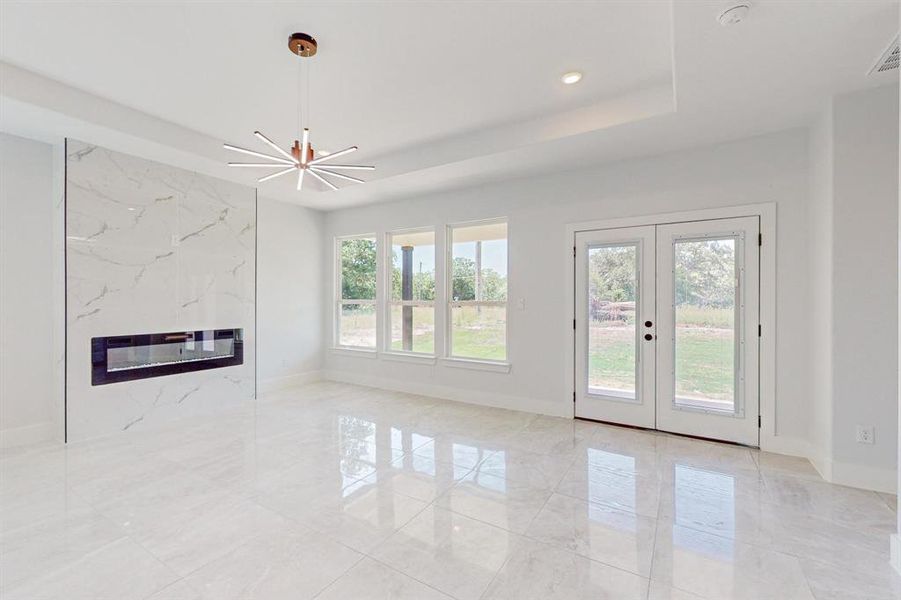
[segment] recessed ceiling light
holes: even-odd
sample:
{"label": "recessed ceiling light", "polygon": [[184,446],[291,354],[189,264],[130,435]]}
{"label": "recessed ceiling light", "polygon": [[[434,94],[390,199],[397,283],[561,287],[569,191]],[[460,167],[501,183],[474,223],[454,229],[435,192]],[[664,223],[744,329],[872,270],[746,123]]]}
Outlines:
{"label": "recessed ceiling light", "polygon": [[571,85],[579,82],[582,78],[582,73],[577,71],[566,72],[562,77],[561,80],[564,84]]}

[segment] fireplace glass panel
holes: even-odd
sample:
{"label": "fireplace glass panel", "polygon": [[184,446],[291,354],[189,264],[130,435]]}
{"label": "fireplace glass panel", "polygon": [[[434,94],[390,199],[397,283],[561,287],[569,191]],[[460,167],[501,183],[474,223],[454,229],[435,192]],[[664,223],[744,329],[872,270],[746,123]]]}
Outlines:
{"label": "fireplace glass panel", "polygon": [[[215,339],[211,337],[200,341],[188,340],[179,344],[172,343],[143,345],[120,348],[107,348],[107,371],[112,372],[144,368],[154,366],[232,357],[234,356],[234,338]],[[212,334],[211,330],[201,333]]]}
{"label": "fireplace glass panel", "polygon": [[122,381],[175,374],[193,371],[231,366],[243,364],[243,329],[225,329],[103,337],[92,339],[92,385],[100,385]]}

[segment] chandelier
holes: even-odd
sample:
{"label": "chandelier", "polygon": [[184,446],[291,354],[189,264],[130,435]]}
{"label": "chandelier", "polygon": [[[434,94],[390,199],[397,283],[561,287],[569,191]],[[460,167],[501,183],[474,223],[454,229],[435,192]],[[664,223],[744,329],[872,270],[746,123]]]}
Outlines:
{"label": "chandelier", "polygon": [[[331,190],[339,189],[329,178],[364,184],[364,180],[348,175],[341,171],[352,170],[374,170],[374,166],[343,164],[335,164],[330,161],[358,150],[357,145],[332,153],[321,153],[317,159],[310,139],[309,118],[309,101],[305,121],[304,117],[301,88],[304,77],[303,59],[314,56],[318,48],[316,40],[310,35],[303,33],[294,33],[289,38],[288,45],[291,52],[297,55],[299,61],[298,80],[298,130],[302,129],[301,140],[295,140],[293,146],[286,151],[258,130],[254,132],[255,137],[276,152],[278,156],[255,151],[224,143],[224,149],[264,159],[270,162],[228,162],[229,167],[279,169],[258,179],[260,183],[297,172],[296,190],[303,190],[304,178],[307,173]],[[305,91],[309,94],[308,73]]]}

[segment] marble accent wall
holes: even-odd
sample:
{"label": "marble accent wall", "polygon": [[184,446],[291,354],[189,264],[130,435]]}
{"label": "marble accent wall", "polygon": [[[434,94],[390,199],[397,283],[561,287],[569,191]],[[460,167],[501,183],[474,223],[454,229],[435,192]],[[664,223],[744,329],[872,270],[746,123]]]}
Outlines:
{"label": "marble accent wall", "polygon": [[[256,191],[247,187],[71,140],[67,144],[66,183],[66,324],[67,330],[66,387],[68,441],[73,441],[120,432],[155,427],[180,418],[219,411],[252,399],[255,393],[255,334]],[[99,386],[91,386],[91,337],[216,328],[244,328],[244,365]]]}

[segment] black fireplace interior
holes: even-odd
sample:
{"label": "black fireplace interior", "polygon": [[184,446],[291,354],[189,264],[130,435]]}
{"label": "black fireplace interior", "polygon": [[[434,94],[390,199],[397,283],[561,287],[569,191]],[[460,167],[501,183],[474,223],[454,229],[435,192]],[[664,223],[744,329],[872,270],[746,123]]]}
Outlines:
{"label": "black fireplace interior", "polygon": [[143,334],[92,338],[92,385],[101,385],[125,381],[170,375],[200,370],[219,368],[243,364],[243,329],[218,329],[165,333]]}

